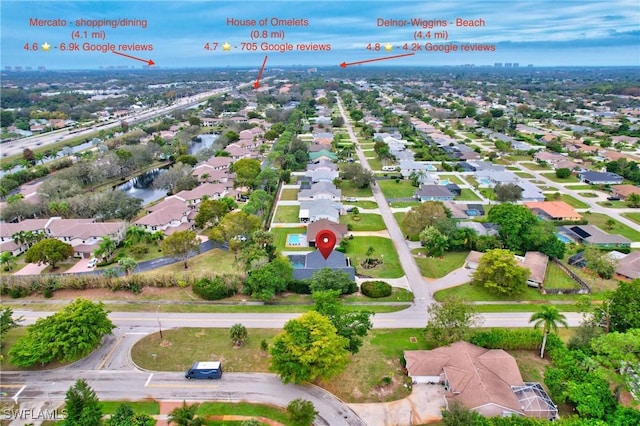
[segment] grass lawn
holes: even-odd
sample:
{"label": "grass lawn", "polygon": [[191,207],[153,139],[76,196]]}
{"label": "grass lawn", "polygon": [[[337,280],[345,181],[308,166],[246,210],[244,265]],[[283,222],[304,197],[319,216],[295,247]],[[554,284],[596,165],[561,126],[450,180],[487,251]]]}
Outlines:
{"label": "grass lawn", "polygon": [[136,255],[130,252],[132,247],[123,247],[119,249],[114,253],[114,257],[118,256],[120,253],[124,253],[123,256],[130,257],[135,260],[139,263],[145,261],[154,259],[163,256],[162,252],[159,245],[155,243],[140,243],[135,246],[143,246],[147,249],[147,253],[144,253],[140,255]]}
{"label": "grass lawn", "polygon": [[403,232],[403,235],[406,235],[406,233],[403,227],[403,221],[406,216],[407,212],[394,212],[393,215],[402,232]]}
{"label": "grass lawn", "polygon": [[579,185],[566,185],[565,188],[573,190],[588,190],[592,189],[592,186],[587,184],[583,184]]}
{"label": "grass lawn", "polygon": [[536,163],[530,162],[524,163],[525,162],[519,164],[530,170],[550,170],[552,166],[547,165],[543,165]]}
{"label": "grass lawn", "polygon": [[280,196],[280,200],[287,201],[296,201],[297,199],[298,191],[299,193],[298,189],[290,188],[286,188],[281,191]]}
{"label": "grass lawn", "polygon": [[[359,274],[370,276],[376,278],[398,278],[403,276],[404,274],[392,241],[388,238],[372,236],[359,236],[349,240],[346,254],[350,257],[353,264]],[[382,260],[383,264],[371,269],[363,269],[360,264],[365,260],[367,251],[369,247],[373,247],[375,251],[371,257]]]}
{"label": "grass lawn", "polygon": [[420,202],[416,200],[417,201],[397,201],[389,203],[390,207],[395,208],[401,208],[417,206],[417,205],[421,204]]}
{"label": "grass lawn", "polygon": [[606,200],[608,201],[600,201],[596,203],[604,207],[613,208],[627,208],[626,202],[621,200],[616,201],[612,201]]}
{"label": "grass lawn", "polygon": [[479,185],[478,181],[472,176],[463,176],[465,177],[460,177],[464,180],[470,185],[474,187],[478,187]]}
{"label": "grass lawn", "polygon": [[545,201],[563,201],[568,204],[572,207],[580,209],[584,209],[590,206],[586,203],[581,201],[567,194],[560,194],[560,197],[556,199],[552,194],[545,194]]}
{"label": "grass lawn", "polygon": [[359,219],[355,221],[356,217],[352,214],[349,214],[340,216],[340,223],[348,225],[352,231],[378,231],[386,229],[384,222],[381,215],[373,213],[362,213],[357,216]]}
{"label": "grass lawn", "polygon": [[555,289],[577,289],[581,287],[561,269],[553,262],[549,262],[547,266],[544,284],[544,288]]}
{"label": "grass lawn", "polygon": [[622,215],[627,218],[639,224],[640,224],[640,212],[636,213],[635,212],[633,213],[623,213]]}
{"label": "grass lawn", "polygon": [[569,300],[574,299],[578,296],[566,295],[543,295],[536,289],[527,286],[522,292],[514,295],[501,295],[490,292],[483,287],[476,285],[465,284],[455,287],[438,291],[434,294],[435,300],[442,301],[447,295],[455,295],[471,301],[520,301],[555,300]]}
{"label": "grass lawn", "polygon": [[381,160],[376,157],[366,157],[367,162],[372,170],[382,170],[382,164]]}
{"label": "grass lawn", "polygon": [[554,182],[561,183],[574,183],[579,182],[579,181],[578,177],[574,175],[570,175],[569,177],[565,178],[558,178],[555,173],[555,172],[551,173],[542,173],[541,175]]}
{"label": "grass lawn", "polygon": [[461,190],[461,194],[459,197],[455,197],[455,200],[474,201],[479,201],[482,199],[476,195],[471,189],[466,188],[462,188]]}
{"label": "grass lawn", "polygon": [[[285,409],[274,406],[244,402],[235,403],[219,402],[203,402],[196,412],[201,417],[216,416],[220,419],[220,416],[231,415],[270,419],[279,424],[287,426],[293,425]],[[219,421],[213,420],[207,420],[206,425],[214,425],[227,426],[244,424],[243,422],[226,420]]]}
{"label": "grass lawn", "polygon": [[355,188],[350,181],[340,181],[339,188],[342,192],[342,197],[369,197],[374,196],[370,187],[362,188]]}
{"label": "grass lawn", "polygon": [[360,209],[374,209],[378,208],[378,206],[376,202],[372,201],[364,201],[350,202],[344,201],[343,204],[346,205],[352,205],[357,207]]}
{"label": "grass lawn", "polygon": [[598,227],[606,232],[621,235],[635,242],[640,241],[640,232],[636,228],[635,230],[617,221],[615,223],[611,229],[608,229],[606,222],[612,218],[604,214],[593,213],[583,215],[584,219],[588,220],[589,224],[598,226]]}
{"label": "grass lawn", "polygon": [[[342,296],[342,300],[346,303],[355,303],[378,302],[411,302],[415,299],[413,293],[403,288],[393,288],[390,296],[379,298],[372,298],[365,296],[361,293],[355,293],[351,295],[346,295]],[[366,309],[370,309],[367,306]]]}
{"label": "grass lawn", "polygon": [[413,194],[418,188],[414,187],[409,180],[401,180],[397,183],[392,179],[388,179],[384,180],[377,180],[377,183],[386,198],[390,199],[397,198],[413,198]]}
{"label": "grass lawn", "polygon": [[464,183],[458,176],[450,174],[441,174],[437,176],[442,180],[447,180],[451,183],[460,184],[464,184]]}
{"label": "grass lawn", "polygon": [[524,172],[515,172],[513,173],[520,177],[530,179],[535,177],[531,174]]}
{"label": "grass lawn", "polygon": [[150,276],[158,276],[173,275],[200,277],[205,275],[220,274],[235,274],[238,272],[233,253],[223,250],[215,249],[193,257],[188,260],[188,269],[185,269],[183,263],[179,262],[141,273],[141,275]]}
{"label": "grass lawn", "polygon": [[479,190],[483,196],[489,200],[495,200],[495,191],[491,188],[480,188]]}
{"label": "grass lawn", "polygon": [[136,414],[141,413],[152,415],[156,415],[160,414],[159,405],[159,401],[100,401],[101,406],[103,414],[107,415],[108,414],[110,415],[115,413],[117,408],[122,404],[125,403],[130,406]]}
{"label": "grass lawn", "polygon": [[299,223],[299,216],[300,206],[288,206],[278,205],[273,221],[277,223]]}
{"label": "grass lawn", "polygon": [[415,249],[411,251],[418,257],[413,256],[423,276],[429,278],[441,278],[454,270],[462,267],[469,252],[448,252],[444,254],[443,258],[425,257],[423,249]]}
{"label": "grass lawn", "polygon": [[599,196],[596,193],[592,192],[582,192],[578,194],[580,195],[587,198],[596,198]]}
{"label": "grass lawn", "polygon": [[292,234],[306,234],[306,227],[302,226],[301,227],[287,228],[273,228],[269,231],[274,237],[274,244],[278,251],[286,250],[291,251],[302,250],[309,251],[308,247],[286,247],[287,235]]}
{"label": "grass lawn", "polygon": [[478,313],[510,312],[530,312],[538,310],[540,306],[547,305],[552,305],[562,312],[580,312],[580,309],[574,304],[557,304],[556,301],[533,301],[530,303],[526,303],[510,304],[506,303],[492,304],[476,304],[475,307]]}

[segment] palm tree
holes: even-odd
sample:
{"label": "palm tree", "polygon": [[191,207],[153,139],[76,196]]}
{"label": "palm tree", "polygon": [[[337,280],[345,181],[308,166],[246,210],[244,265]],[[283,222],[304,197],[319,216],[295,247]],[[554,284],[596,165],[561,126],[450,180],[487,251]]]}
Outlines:
{"label": "palm tree", "polygon": [[130,275],[131,272],[136,268],[138,264],[133,258],[129,257],[124,257],[120,259],[119,258],[118,263],[123,271],[124,271],[125,275]]}
{"label": "palm tree", "polygon": [[538,328],[542,326],[544,331],[540,357],[544,358],[544,352],[548,335],[552,328],[556,333],[558,330],[558,324],[568,327],[568,324],[564,315],[560,313],[556,307],[552,306],[544,306],[541,310],[533,314],[528,322],[534,322],[534,328]]}
{"label": "palm tree", "polygon": [[11,252],[7,251],[5,251],[0,254],[0,265],[2,265],[5,271],[11,271],[16,265],[15,259]]}
{"label": "palm tree", "polygon": [[186,401],[183,401],[182,407],[178,407],[174,409],[170,412],[168,416],[168,420],[169,424],[174,424],[178,426],[200,426],[204,425],[204,420],[196,416],[197,410],[200,404],[196,403],[191,405],[187,405]]}
{"label": "palm tree", "polygon": [[230,337],[235,347],[239,347],[243,345],[246,341],[248,337],[248,333],[246,327],[239,323],[235,323],[230,329]]}
{"label": "palm tree", "polygon": [[94,255],[103,259],[107,259],[111,256],[117,245],[115,241],[108,236],[104,236],[101,241],[98,247],[99,248],[94,251]]}
{"label": "palm tree", "polygon": [[130,244],[150,241],[152,234],[144,228],[139,227],[135,225],[132,225],[127,228],[126,233],[126,238],[128,243]]}

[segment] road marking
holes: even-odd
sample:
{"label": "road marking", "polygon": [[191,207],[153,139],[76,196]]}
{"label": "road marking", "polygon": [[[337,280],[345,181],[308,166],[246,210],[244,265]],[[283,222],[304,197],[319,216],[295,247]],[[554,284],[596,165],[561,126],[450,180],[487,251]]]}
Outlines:
{"label": "road marking", "polygon": [[101,370],[105,365],[107,361],[111,356],[123,340],[124,339],[124,335],[122,335],[111,350],[109,352],[105,358],[102,362],[98,367],[97,370]]}
{"label": "road marking", "polygon": [[18,397],[26,387],[26,385],[23,385],[20,390],[14,395],[12,399],[14,400],[17,405],[18,401]]}
{"label": "road marking", "polygon": [[0,385],[0,388],[19,388],[25,385],[19,384],[4,384],[4,383]]}
{"label": "road marking", "polygon": [[149,375],[147,380],[144,386],[147,387],[153,376],[153,373],[149,373],[151,374]]}
{"label": "road marking", "polygon": [[210,385],[188,384],[150,384],[146,387],[159,388],[218,388],[221,386],[219,385]]}

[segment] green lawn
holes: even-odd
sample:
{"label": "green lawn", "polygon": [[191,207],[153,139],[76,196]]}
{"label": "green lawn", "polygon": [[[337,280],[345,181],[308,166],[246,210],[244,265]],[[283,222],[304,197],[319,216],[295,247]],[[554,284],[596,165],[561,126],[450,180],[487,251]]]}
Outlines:
{"label": "green lawn", "polygon": [[306,234],[307,229],[303,226],[299,227],[289,228],[273,228],[269,231],[274,237],[274,244],[278,251],[286,250],[289,251],[294,251],[298,250],[305,251],[310,251],[309,247],[286,247],[287,239],[287,235],[292,234]]}
{"label": "green lawn", "polygon": [[[244,416],[250,418],[261,418],[270,419],[278,424],[289,426],[294,425],[289,418],[287,412],[282,408],[274,406],[244,402],[233,403],[221,402],[204,402],[198,407],[197,414],[201,417],[216,416],[217,419],[227,415]],[[228,426],[244,424],[244,421],[239,421],[223,420],[219,421],[215,420],[207,420],[206,425],[211,426]]]}
{"label": "green lawn", "polygon": [[600,201],[596,203],[601,206],[605,207],[617,209],[620,208],[627,208],[626,202],[621,200],[616,201],[612,201],[606,200],[608,201]]}
{"label": "green lawn", "polygon": [[633,213],[623,213],[622,216],[623,216],[639,224],[640,224],[640,212],[636,213],[635,212]]}
{"label": "green lawn", "polygon": [[587,190],[592,189],[592,186],[587,184],[583,184],[579,185],[566,185],[565,188],[573,190]]}
{"label": "green lawn", "polygon": [[282,190],[280,196],[280,200],[287,201],[296,201],[297,199],[298,193],[298,189],[288,188]]}
{"label": "green lawn", "polygon": [[[359,274],[369,276],[376,278],[398,278],[405,275],[399,262],[398,256],[391,239],[373,236],[359,236],[349,240],[346,254],[350,257],[353,265]],[[375,251],[370,257],[382,260],[383,264],[371,269],[363,269],[361,263],[367,257],[366,253],[369,247],[373,247]]]}
{"label": "green lawn", "polygon": [[380,160],[376,157],[367,157],[366,159],[371,169],[375,171],[378,170],[382,170],[382,165],[381,160]]}
{"label": "green lawn", "polygon": [[524,162],[519,164],[530,170],[547,170],[551,169],[551,166],[547,165],[546,166],[538,164],[539,163],[524,163]]}
{"label": "green lawn", "polygon": [[581,287],[561,269],[554,262],[549,262],[547,266],[544,284],[544,288],[555,289],[577,289]]}
{"label": "green lawn", "polygon": [[351,182],[347,181],[340,181],[339,188],[342,192],[342,197],[369,197],[374,196],[370,187],[362,188],[355,188]]}
{"label": "green lawn", "polygon": [[495,191],[491,188],[480,188],[479,190],[483,196],[489,200],[495,200]]}
{"label": "green lawn", "polygon": [[534,175],[530,174],[531,173],[521,172],[514,172],[514,174],[522,178],[530,179],[534,178]]}
{"label": "green lawn", "polygon": [[389,203],[390,207],[395,208],[401,208],[417,206],[417,205],[421,204],[420,201],[415,200],[417,201],[397,201]]}
{"label": "green lawn", "polygon": [[527,286],[521,293],[513,295],[501,295],[493,293],[478,285],[465,284],[460,286],[455,287],[439,291],[434,294],[435,300],[442,301],[447,295],[455,295],[471,301],[517,301],[521,300],[526,301],[562,299],[571,299],[571,295],[542,295],[539,290]]}
{"label": "green lawn", "polygon": [[188,260],[188,269],[185,269],[182,262],[178,262],[173,264],[160,267],[141,273],[142,275],[151,276],[161,276],[174,275],[197,277],[201,277],[205,275],[226,274],[224,273],[235,274],[239,273],[233,253],[227,250],[214,249],[203,253],[193,257]]}
{"label": "green lawn", "polygon": [[424,257],[424,249],[415,249],[411,252],[415,254],[414,258],[423,276],[429,278],[439,278],[443,277],[454,270],[462,267],[469,252],[446,252],[442,258],[430,257]]}
{"label": "green lawn", "polygon": [[340,216],[340,223],[350,226],[350,230],[355,231],[378,231],[386,229],[384,222],[381,215],[373,213],[369,214],[365,213],[362,213],[357,216],[360,219],[355,220],[356,217],[350,213],[349,214]]}
{"label": "green lawn", "polygon": [[395,198],[413,198],[415,192],[418,188],[414,187],[409,180],[400,180],[397,184],[395,180],[389,179],[383,180],[377,180],[377,183],[386,198],[390,199]]}
{"label": "green lawn", "polygon": [[547,201],[563,201],[571,206],[571,207],[579,209],[584,209],[590,206],[586,203],[581,201],[567,194],[560,194],[560,198],[556,198],[552,195],[554,194],[544,194],[546,198],[544,199]]}
{"label": "green lawn", "polygon": [[541,175],[554,182],[561,183],[574,183],[579,182],[579,181],[578,177],[574,175],[570,175],[569,177],[565,178],[558,178],[555,173],[555,172],[551,173],[542,173]]}
{"label": "green lawn", "polygon": [[353,202],[343,201],[343,205],[355,206],[362,210],[363,209],[374,209],[378,208],[378,206],[376,202],[370,201],[361,201]]}
{"label": "green lawn", "polygon": [[455,197],[455,200],[474,201],[479,201],[482,199],[476,195],[471,189],[466,188],[462,188],[461,190],[461,194],[459,197]]}
{"label": "green lawn", "polygon": [[478,187],[479,185],[478,181],[472,176],[465,176],[461,178],[466,181],[470,185],[474,187]]}
{"label": "green lawn", "polygon": [[288,206],[278,205],[273,221],[277,223],[299,223],[299,216],[300,206]]}
{"label": "green lawn", "polygon": [[608,229],[606,222],[612,218],[604,214],[590,213],[583,216],[584,219],[588,220],[589,224],[598,226],[598,227],[606,232],[621,235],[635,242],[640,241],[640,231],[631,228],[617,221],[615,223],[611,229]]}
{"label": "green lawn", "polygon": [[582,192],[578,194],[580,195],[587,198],[596,198],[599,196],[596,193],[592,192]]}

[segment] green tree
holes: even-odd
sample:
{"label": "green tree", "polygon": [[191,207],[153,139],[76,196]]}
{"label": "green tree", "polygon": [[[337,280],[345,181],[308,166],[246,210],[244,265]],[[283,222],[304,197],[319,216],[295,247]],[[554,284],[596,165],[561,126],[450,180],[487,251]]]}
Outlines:
{"label": "green tree", "polygon": [[568,328],[568,324],[564,315],[560,313],[555,306],[543,306],[541,310],[533,314],[528,322],[534,322],[534,328],[538,328],[542,327],[544,332],[540,355],[541,358],[543,358],[548,335],[552,330],[557,333],[558,329],[558,324]]}
{"label": "green tree", "polygon": [[611,257],[608,252],[601,250],[594,246],[586,246],[584,252],[584,256],[587,268],[594,272],[600,277],[606,279],[612,278],[617,267],[617,261]]}
{"label": "green tree", "polygon": [[456,297],[448,297],[439,304],[433,303],[427,309],[429,319],[425,328],[425,337],[427,342],[435,346],[440,346],[445,345],[469,338],[472,328],[481,324],[481,319],[477,314],[473,305],[463,299]]}
{"label": "green tree", "polygon": [[220,222],[211,231],[209,235],[213,241],[227,242],[238,237],[247,237],[257,230],[261,228],[261,220],[256,216],[240,211],[232,212],[224,216]]}
{"label": "green tree", "polygon": [[419,235],[420,242],[425,249],[427,255],[439,257],[443,255],[446,250],[448,249],[449,241],[448,237],[440,232],[435,226],[428,226],[422,230]]}
{"label": "green tree", "polygon": [[196,403],[189,405],[184,400],[181,407],[177,407],[170,412],[168,416],[168,420],[169,424],[174,424],[178,426],[201,426],[205,425],[205,420],[197,416],[197,411],[200,405],[199,403]]}
{"label": "green tree", "polygon": [[456,401],[448,405],[448,409],[442,412],[442,422],[444,426],[482,426],[487,425],[488,421],[479,414],[466,408],[459,402]]}
{"label": "green tree", "polygon": [[409,237],[417,236],[428,226],[434,226],[439,222],[451,216],[450,213],[444,206],[442,202],[428,201],[416,206],[412,207],[403,220],[402,224],[402,228]]}
{"label": "green tree", "polygon": [[364,116],[364,114],[361,110],[357,110],[353,109],[355,110],[351,110],[349,114],[351,119],[357,124]]}
{"label": "green tree", "polygon": [[345,348],[348,340],[337,334],[336,329],[328,318],[314,311],[310,311],[295,319],[288,321],[285,325],[283,331],[274,338],[270,351],[272,358],[270,369],[279,375],[284,383],[291,383],[299,384],[307,382],[312,382],[317,379],[328,379],[342,372],[346,367],[349,361],[349,353]]}
{"label": "green tree", "polygon": [[110,426],[155,426],[156,420],[148,414],[142,413],[136,414],[129,404],[125,403],[121,403],[116,409],[115,413],[110,418],[107,423]]}
{"label": "green tree", "polygon": [[63,423],[64,426],[94,425],[102,425],[102,415],[103,415],[100,403],[93,389],[88,384],[85,379],[78,379],[72,387],[66,392],[65,405],[67,416]]}
{"label": "green tree", "polygon": [[349,294],[355,292],[357,288],[355,283],[345,271],[328,268],[324,268],[315,271],[309,279],[309,287],[312,293],[319,291],[330,290],[337,290],[341,292],[341,294]]}
{"label": "green tree", "polygon": [[279,256],[274,259],[270,262],[256,269],[250,271],[244,283],[244,290],[246,293],[264,301],[272,299],[277,294],[286,290],[288,285],[293,280],[293,268],[287,257]]}
{"label": "green tree", "polygon": [[520,292],[526,288],[526,282],[530,272],[528,269],[520,266],[513,255],[509,250],[499,249],[494,249],[486,252],[481,258],[477,268],[473,275],[472,285],[480,285],[495,293],[502,294],[512,294]]}
{"label": "green tree", "polygon": [[629,390],[636,394],[640,389],[640,379],[637,375],[640,364],[640,328],[628,329],[625,333],[614,332],[601,335],[590,342],[595,359],[600,364],[599,371],[605,380],[614,382],[619,386],[624,386]]}
{"label": "green tree", "polygon": [[626,332],[627,330],[635,328],[640,328],[640,279],[636,279],[630,282],[620,281],[617,288],[614,292],[610,299],[610,331]]}
{"label": "green tree", "polygon": [[290,420],[294,426],[311,426],[318,413],[315,408],[312,402],[298,398],[293,400],[288,404],[286,409]]}
{"label": "green tree", "polygon": [[11,271],[16,265],[15,257],[13,256],[11,252],[7,251],[5,251],[0,254],[0,265],[2,265],[3,270],[6,271]]}
{"label": "green tree", "polygon": [[54,238],[48,238],[36,243],[28,249],[25,255],[25,261],[29,263],[42,262],[50,265],[53,270],[58,263],[65,260],[74,254],[74,250],[71,245]]}
{"label": "green tree", "polygon": [[351,311],[346,309],[341,302],[339,290],[329,290],[327,291],[317,291],[312,293],[312,297],[314,302],[314,310],[329,319],[336,329],[337,334],[347,339],[348,343],[346,349],[351,353],[356,355],[363,343],[364,338],[372,327],[371,317],[375,314],[367,311]]}
{"label": "green tree", "polygon": [[195,223],[198,228],[203,229],[209,226],[217,224],[230,210],[228,204],[221,200],[205,200],[200,203],[197,215],[195,217]]}
{"label": "green tree", "polygon": [[632,193],[627,197],[626,201],[626,205],[631,208],[639,208],[640,206],[640,193]]}
{"label": "green tree", "polygon": [[235,323],[230,329],[230,337],[235,347],[239,347],[243,346],[246,341],[248,337],[248,333],[246,327],[239,323]]}
{"label": "green tree", "polygon": [[[0,307],[0,348],[6,332],[7,332],[11,329],[17,327],[19,322],[23,321],[23,317],[13,318],[13,312],[12,308],[8,307]],[[0,356],[0,360],[2,359]]]}
{"label": "green tree", "polygon": [[239,186],[246,186],[251,188],[255,188],[257,184],[257,178],[261,171],[261,165],[259,160],[247,158],[238,160],[232,164],[231,169],[236,175],[235,183]]}
{"label": "green tree", "polygon": [[123,257],[118,260],[118,265],[120,265],[121,269],[124,271],[125,275],[130,275],[132,271],[134,271],[138,264],[133,258],[129,257]]}
{"label": "green tree", "polygon": [[74,361],[86,355],[99,346],[104,336],[111,333],[115,326],[109,319],[102,303],[93,303],[85,299],[78,298],[51,316],[39,319],[32,325],[28,326],[26,335],[18,339],[9,352],[12,363],[17,366],[28,367],[37,364],[43,365],[53,361],[66,362]]}
{"label": "green tree", "polygon": [[571,170],[568,168],[558,168],[560,169],[556,169],[555,173],[557,178],[561,179],[565,179],[569,177],[571,174]]}
{"label": "green tree", "polygon": [[92,253],[98,258],[109,259],[117,247],[116,241],[108,236],[103,236],[101,239],[97,249]]}
{"label": "green tree", "polygon": [[516,184],[510,183],[505,184],[500,184],[496,185],[494,189],[496,200],[500,202],[511,203],[520,200],[522,196],[522,189]]}
{"label": "green tree", "polygon": [[197,237],[195,232],[190,230],[185,230],[176,232],[164,239],[161,244],[161,249],[166,256],[171,256],[178,257],[183,263],[185,269],[188,269],[188,259],[191,253],[199,253],[200,247],[200,241]]}
{"label": "green tree", "polygon": [[516,253],[522,252],[526,242],[523,236],[528,234],[529,230],[538,222],[537,218],[527,207],[515,204],[500,204],[492,208],[487,216],[487,221],[495,224],[499,226],[499,234],[506,248]]}

